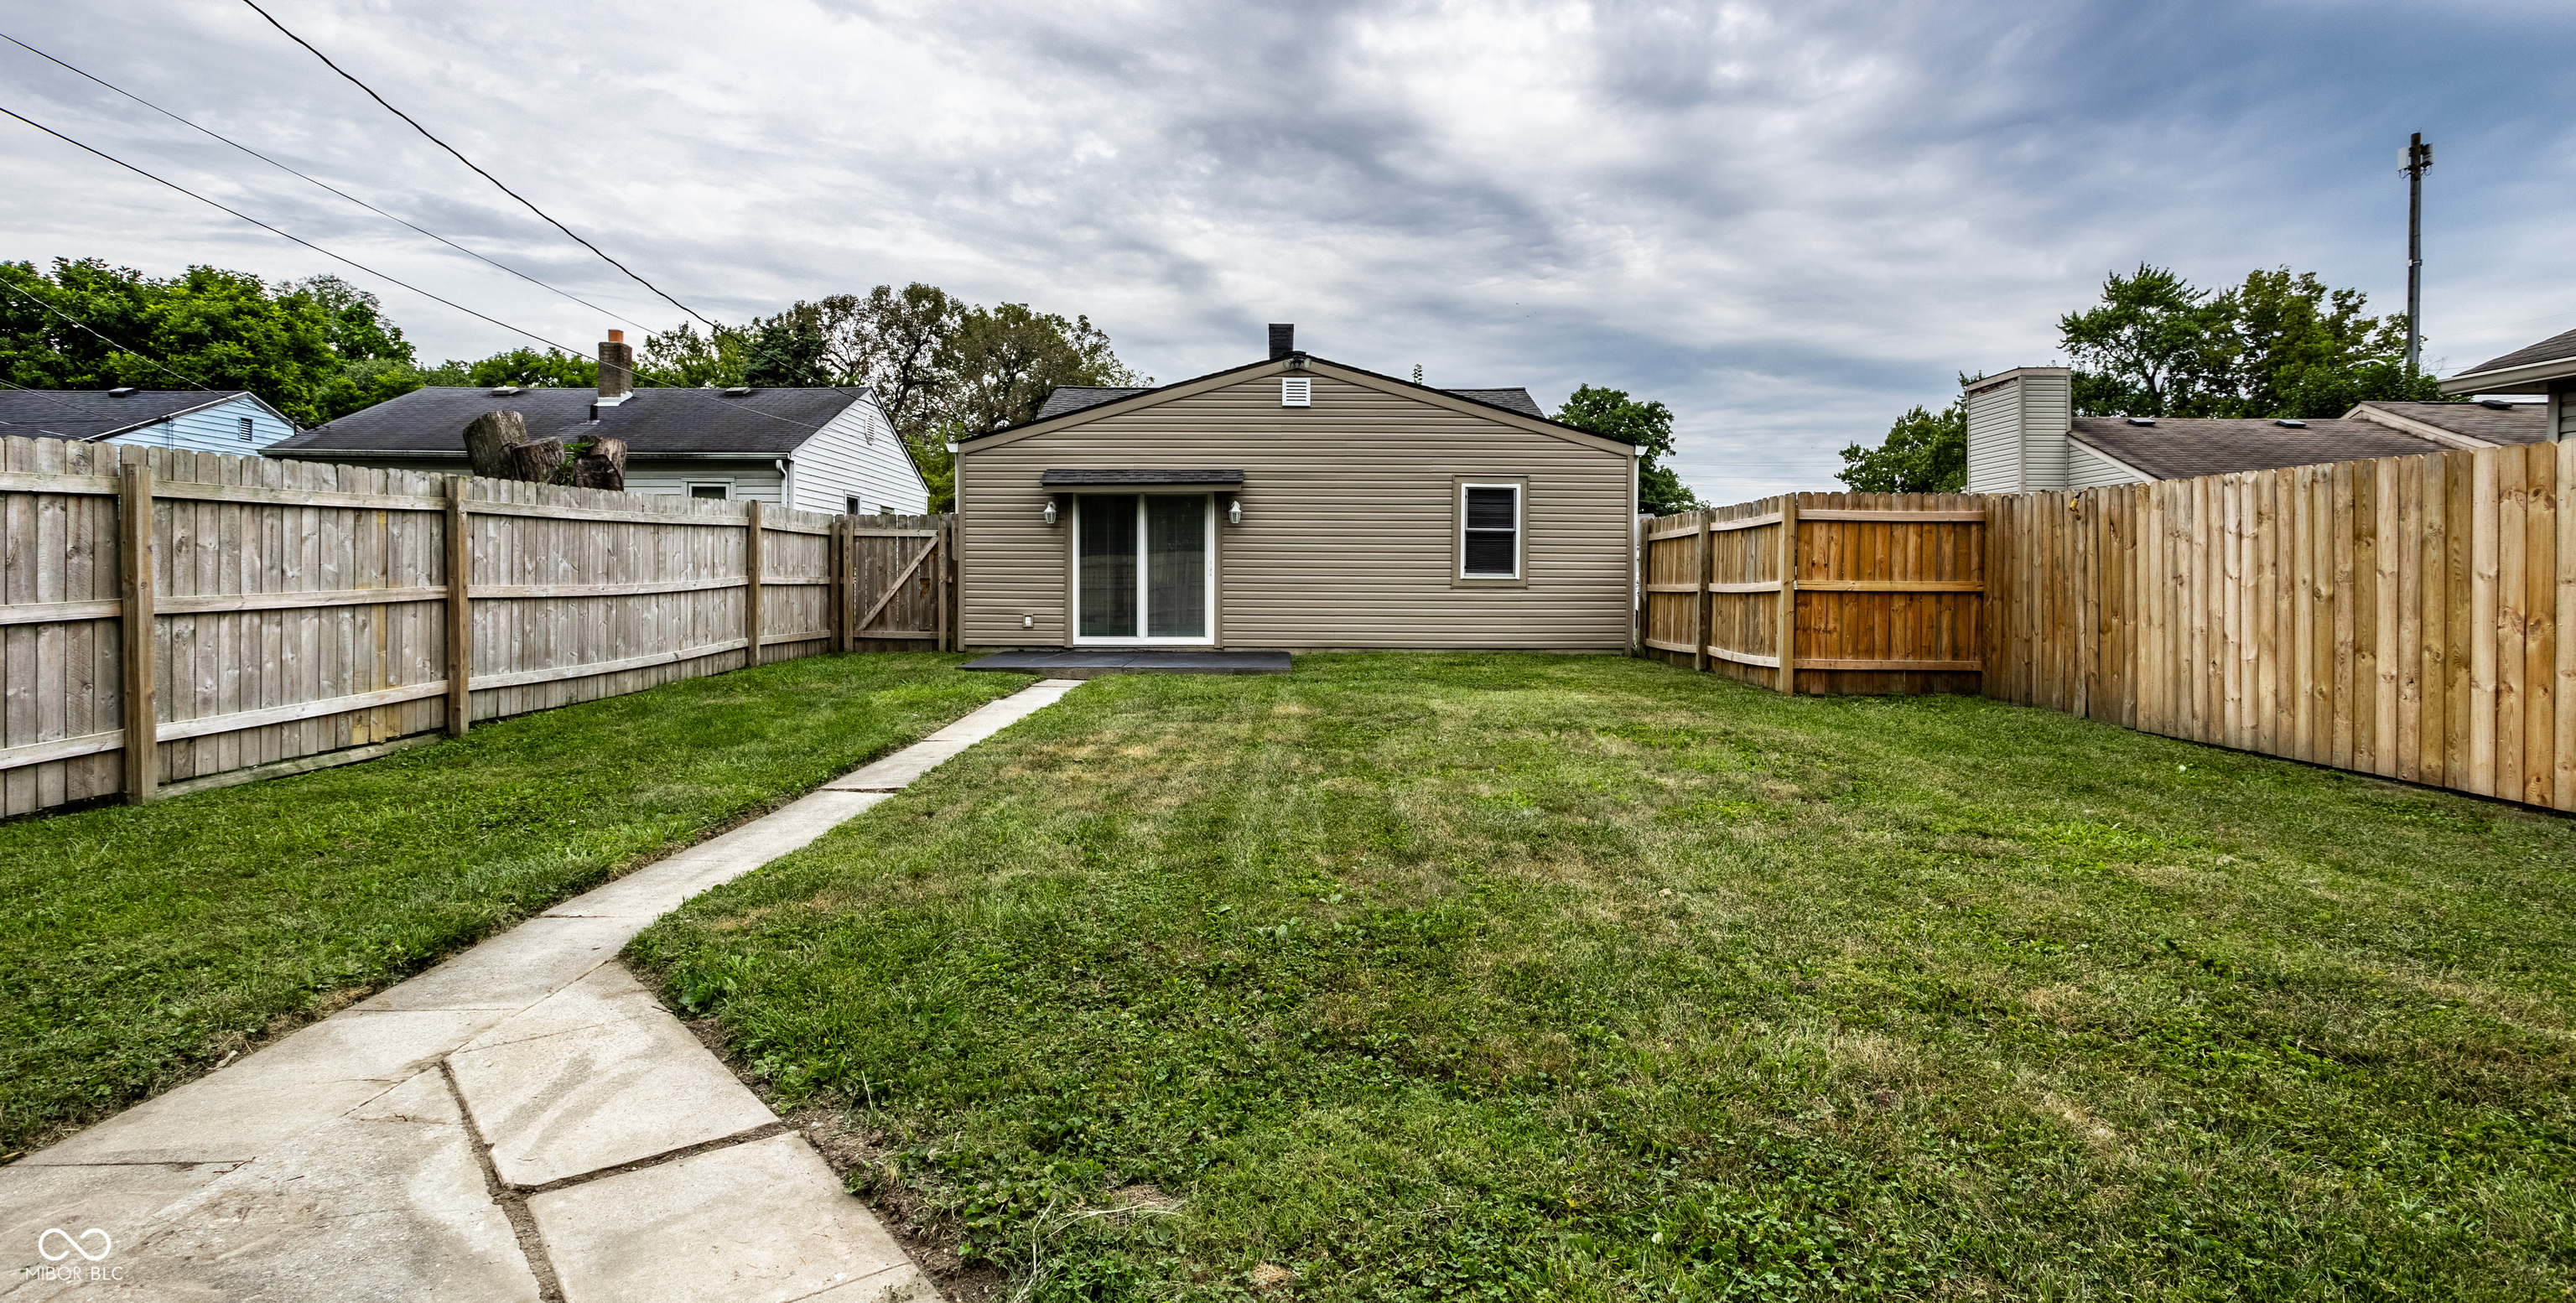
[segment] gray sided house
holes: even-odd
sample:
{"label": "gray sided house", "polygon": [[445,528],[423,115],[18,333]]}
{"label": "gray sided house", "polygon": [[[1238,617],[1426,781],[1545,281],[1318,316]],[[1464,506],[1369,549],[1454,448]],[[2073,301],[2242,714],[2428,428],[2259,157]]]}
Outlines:
{"label": "gray sided house", "polygon": [[0,390],[0,434],[253,456],[295,433],[295,424],[248,391],[115,389],[103,390]]}
{"label": "gray sided house", "polygon": [[2535,395],[2545,438],[2556,443],[2576,438],[2576,330],[2572,330],[2489,361],[2440,383],[2445,394]]}
{"label": "gray sided house", "polygon": [[2310,420],[2090,417],[2071,416],[2071,370],[2061,367],[2029,367],[1977,379],[1968,387],[1968,472],[1965,492],[1978,493],[2060,491],[2306,465],[2536,442],[2548,437],[2540,404],[2497,400],[2475,403],[2362,402],[2339,418]]}
{"label": "gray sided house", "polygon": [[1489,648],[1624,651],[1630,646],[1636,449],[1546,420],[1523,389],[1441,390],[1294,352],[1288,327],[1274,325],[1269,359],[1154,389],[1057,389],[1030,424],[966,441],[957,454],[962,641],[979,648],[1122,646],[1253,648]]}
{"label": "gray sided house", "polygon": [[487,411],[520,411],[531,437],[561,436],[569,442],[614,437],[628,444],[626,491],[756,501],[823,513],[925,513],[929,494],[915,464],[867,388],[628,388],[622,341],[604,343],[600,388],[423,388],[317,427],[266,450],[273,457],[461,474],[468,473],[462,431]]}

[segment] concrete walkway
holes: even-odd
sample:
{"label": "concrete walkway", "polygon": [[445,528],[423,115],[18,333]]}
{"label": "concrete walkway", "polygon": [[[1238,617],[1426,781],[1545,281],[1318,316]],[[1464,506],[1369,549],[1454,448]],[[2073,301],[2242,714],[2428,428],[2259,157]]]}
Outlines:
{"label": "concrete walkway", "polygon": [[579,896],[398,986],[0,1171],[0,1296],[15,1300],[104,1294],[147,1299],[594,1301],[726,1300],[730,1303],[935,1299],[934,1288],[803,1138],[790,1130],[612,957],[644,926],[691,897],[803,846],[958,752],[1060,698],[1078,683],[1051,679],[995,703],[770,815]]}

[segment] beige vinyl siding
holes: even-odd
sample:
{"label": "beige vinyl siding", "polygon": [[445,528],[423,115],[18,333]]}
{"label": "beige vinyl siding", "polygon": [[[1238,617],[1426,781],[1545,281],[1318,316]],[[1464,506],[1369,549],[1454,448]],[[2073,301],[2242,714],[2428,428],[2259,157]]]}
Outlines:
{"label": "beige vinyl siding", "polygon": [[920,515],[928,510],[928,492],[902,443],[871,401],[861,400],[849,405],[795,450],[792,487],[797,509],[829,514],[842,514],[848,497],[858,497],[867,511]]}
{"label": "beige vinyl siding", "polygon": [[[1243,524],[1218,524],[1218,636],[1223,647],[1510,648],[1623,651],[1629,643],[1631,457],[1317,373],[1312,407],[1282,408],[1278,372],[1263,369],[1232,385],[1015,442],[965,450],[961,457],[964,580],[962,632],[976,646],[1057,646],[1065,644],[1068,525],[1045,526],[1040,475],[1049,468],[1241,469]],[[1477,478],[1525,482],[1525,586],[1463,586],[1457,583],[1456,483]]]}
{"label": "beige vinyl siding", "polygon": [[2147,482],[2147,477],[2070,438],[2068,442],[2069,456],[2066,489],[2077,490]]}
{"label": "beige vinyl siding", "polygon": [[2020,423],[2021,382],[2016,379],[1968,394],[1966,493],[2008,493],[2022,490]]}

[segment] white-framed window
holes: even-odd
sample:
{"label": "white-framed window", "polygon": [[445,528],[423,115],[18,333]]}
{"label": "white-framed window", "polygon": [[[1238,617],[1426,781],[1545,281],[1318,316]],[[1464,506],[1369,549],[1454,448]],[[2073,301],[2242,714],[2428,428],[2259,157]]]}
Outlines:
{"label": "white-framed window", "polygon": [[1458,558],[1458,576],[1463,579],[1520,579],[1523,568],[1523,486],[1517,483],[1466,483],[1460,484]]}
{"label": "white-framed window", "polygon": [[1307,407],[1312,405],[1312,379],[1308,377],[1288,377],[1281,380],[1281,403],[1283,407]]}
{"label": "white-framed window", "polygon": [[687,495],[693,499],[726,500],[731,498],[732,481],[698,481],[694,480],[687,483]]}
{"label": "white-framed window", "polygon": [[1216,509],[1213,495],[1199,493],[1083,494],[1073,495],[1072,537],[1074,641],[1080,645],[1212,644],[1216,594],[1214,570]]}
{"label": "white-framed window", "polygon": [[238,417],[238,429],[240,442],[255,442],[256,428],[254,418],[247,416]]}
{"label": "white-framed window", "polygon": [[854,495],[845,495],[845,514],[853,516],[865,514],[861,498]]}

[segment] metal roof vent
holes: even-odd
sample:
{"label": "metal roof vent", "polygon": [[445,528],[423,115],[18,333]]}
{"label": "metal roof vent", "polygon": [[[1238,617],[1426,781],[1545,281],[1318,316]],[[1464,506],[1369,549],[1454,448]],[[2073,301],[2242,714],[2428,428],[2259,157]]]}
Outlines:
{"label": "metal roof vent", "polygon": [[492,388],[489,392],[493,396],[513,396],[522,392],[521,387],[504,385]]}
{"label": "metal roof vent", "polygon": [[114,387],[107,391],[110,396],[120,397],[128,395],[137,391],[135,387]]}
{"label": "metal roof vent", "polygon": [[2305,420],[2291,419],[2276,419],[2274,423],[2279,427],[2291,429],[2303,429],[2308,428],[2308,424]]}
{"label": "metal roof vent", "polygon": [[2508,400],[2489,398],[2478,400],[2478,405],[2491,410],[2504,411],[2514,410],[2518,405]]}
{"label": "metal roof vent", "polygon": [[1312,405],[1311,389],[1312,379],[1307,377],[1288,377],[1281,380],[1281,406],[1286,407],[1308,407]]}
{"label": "metal roof vent", "polygon": [[2156,425],[2158,418],[2148,417],[2130,417],[2126,419],[2128,425],[2140,427],[2152,427]]}
{"label": "metal roof vent", "polygon": [[725,396],[732,397],[740,397],[749,395],[754,391],[750,386],[728,387],[722,391]]}

